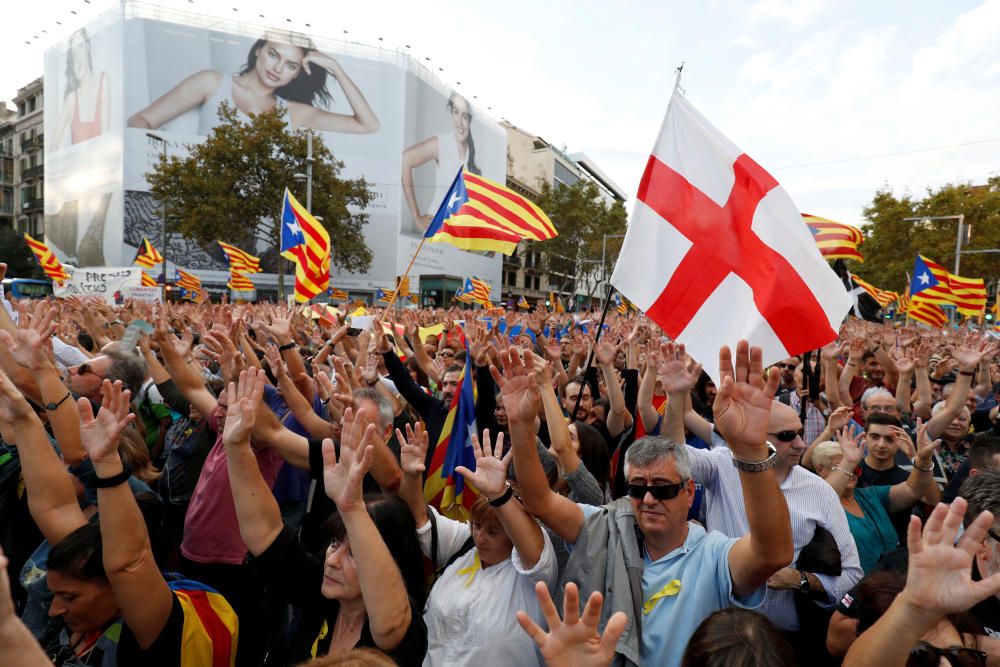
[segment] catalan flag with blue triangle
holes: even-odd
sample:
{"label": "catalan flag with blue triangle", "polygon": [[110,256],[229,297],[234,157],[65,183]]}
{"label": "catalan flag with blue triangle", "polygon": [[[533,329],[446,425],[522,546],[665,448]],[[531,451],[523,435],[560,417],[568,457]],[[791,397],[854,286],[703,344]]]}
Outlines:
{"label": "catalan flag with blue triangle", "polygon": [[471,355],[466,348],[465,364],[453,399],[431,460],[424,486],[424,499],[444,515],[457,520],[468,520],[470,508],[479,494],[456,470],[459,465],[474,471],[477,466],[471,438],[477,431],[474,384],[472,380]]}

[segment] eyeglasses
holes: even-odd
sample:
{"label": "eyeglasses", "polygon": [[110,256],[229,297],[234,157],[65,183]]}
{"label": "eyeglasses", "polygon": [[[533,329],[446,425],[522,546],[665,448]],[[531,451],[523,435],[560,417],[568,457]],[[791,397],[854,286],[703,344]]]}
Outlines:
{"label": "eyeglasses", "polygon": [[793,370],[797,368],[797,364],[785,363],[780,363],[776,365],[781,369],[784,369]]}
{"label": "eyeglasses", "polygon": [[802,437],[804,434],[804,429],[800,429],[796,431],[792,430],[785,430],[774,433],[768,433],[768,435],[772,435],[778,440],[785,443],[794,441],[798,437]]}
{"label": "eyeglasses", "polygon": [[907,667],[936,667],[940,664],[940,660],[943,656],[952,667],[985,667],[987,656],[985,652],[969,648],[961,647],[939,648],[924,642],[919,642],[911,651],[906,663]]}
{"label": "eyeglasses", "polygon": [[655,500],[667,500],[676,497],[686,485],[687,481],[683,479],[680,483],[672,484],[651,485],[628,483],[628,495],[634,499],[640,500],[644,498],[647,492],[651,494]]}
{"label": "eyeglasses", "polygon": [[898,407],[895,405],[889,406],[869,405],[867,408],[868,412],[873,413],[894,414],[898,412]]}
{"label": "eyeglasses", "polygon": [[87,363],[82,363],[77,368],[77,374],[80,375],[92,374],[102,379],[106,379],[106,376],[100,374],[93,370]]}

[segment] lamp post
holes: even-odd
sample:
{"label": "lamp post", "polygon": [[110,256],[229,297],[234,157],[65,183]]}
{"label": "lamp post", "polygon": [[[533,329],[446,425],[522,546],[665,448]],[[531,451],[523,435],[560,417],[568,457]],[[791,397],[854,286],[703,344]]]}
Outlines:
{"label": "lamp post", "polygon": [[960,259],[962,252],[963,239],[966,233],[964,223],[964,214],[957,215],[925,216],[904,218],[903,220],[913,222],[918,221],[926,223],[935,220],[957,220],[958,222],[954,268],[954,274],[958,276],[960,267]]}
{"label": "lamp post", "polygon": [[[163,263],[163,281],[161,287],[161,301],[166,303],[167,273],[167,215],[166,200],[161,200],[161,246],[164,260]],[[164,164],[167,156],[167,143],[164,138],[156,134],[147,132],[146,137],[161,144],[161,154]]]}

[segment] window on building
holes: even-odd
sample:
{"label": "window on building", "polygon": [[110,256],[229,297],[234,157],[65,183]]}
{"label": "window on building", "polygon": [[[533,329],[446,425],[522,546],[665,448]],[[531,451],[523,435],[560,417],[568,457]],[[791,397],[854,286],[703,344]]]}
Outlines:
{"label": "window on building", "polygon": [[533,289],[535,290],[539,290],[540,288],[540,277],[538,276],[534,276],[533,279]]}
{"label": "window on building", "polygon": [[556,181],[565,185],[572,185],[580,180],[578,176],[560,162],[557,159],[554,164],[554,177]]}
{"label": "window on building", "polygon": [[36,107],[36,98],[33,96],[27,100],[27,112],[30,113],[35,111]]}

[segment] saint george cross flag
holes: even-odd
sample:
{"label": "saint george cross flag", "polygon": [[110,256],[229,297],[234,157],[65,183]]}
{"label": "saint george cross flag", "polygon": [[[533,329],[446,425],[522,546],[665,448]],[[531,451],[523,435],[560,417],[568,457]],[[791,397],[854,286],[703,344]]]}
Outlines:
{"label": "saint george cross flag", "polygon": [[718,348],[745,339],[762,348],[765,367],[793,354],[816,349],[836,338],[837,329],[852,303],[842,283],[824,260],[794,203],[776,180],[720,132],[676,89],[638,190],[634,211],[611,283],[673,338],[679,340],[718,384]]}

